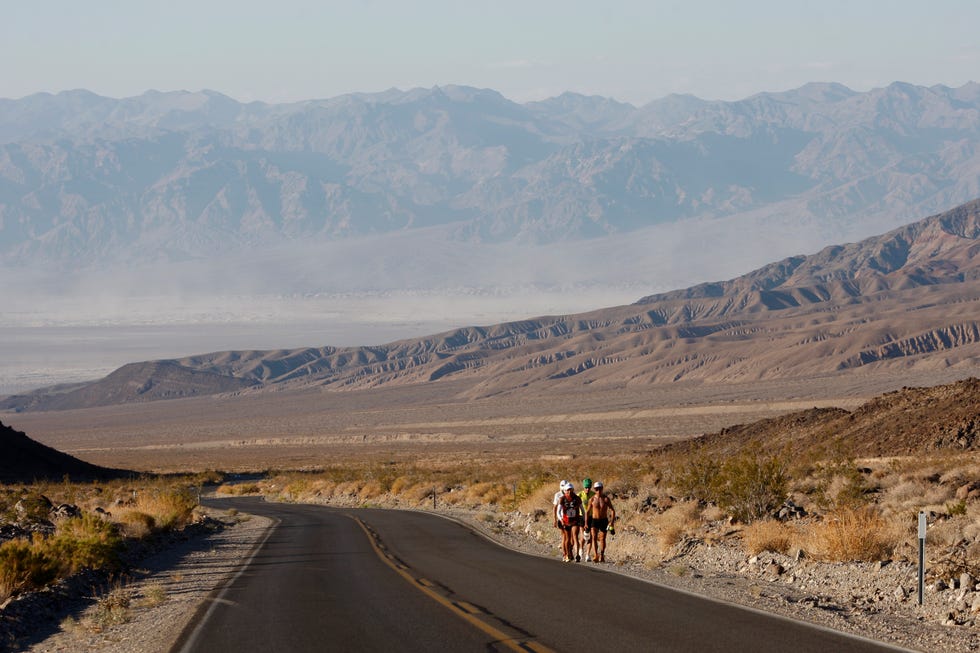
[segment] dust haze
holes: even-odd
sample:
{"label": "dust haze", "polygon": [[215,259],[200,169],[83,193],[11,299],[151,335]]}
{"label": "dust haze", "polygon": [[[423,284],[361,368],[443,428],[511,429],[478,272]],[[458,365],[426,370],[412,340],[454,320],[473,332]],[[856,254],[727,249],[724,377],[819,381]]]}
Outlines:
{"label": "dust haze", "polygon": [[446,227],[324,243],[284,243],[222,259],[171,261],[162,253],[149,253],[141,263],[93,265],[79,269],[33,268],[3,269],[0,287],[0,396],[57,383],[97,379],[128,362],[177,357],[222,350],[375,345],[471,325],[486,325],[544,315],[566,314],[631,303],[646,295],[736,276],[781,257],[814,251],[828,239],[797,228],[789,232],[772,223],[772,239],[760,240],[758,228],[746,229],[744,219],[708,220],[657,226],[626,235],[548,245],[494,244],[458,241]]}

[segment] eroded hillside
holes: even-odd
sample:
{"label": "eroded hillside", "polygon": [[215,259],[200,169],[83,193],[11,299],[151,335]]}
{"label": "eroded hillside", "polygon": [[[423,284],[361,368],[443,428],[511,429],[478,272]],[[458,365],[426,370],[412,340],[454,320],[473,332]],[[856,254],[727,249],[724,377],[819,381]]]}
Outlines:
{"label": "eroded hillside", "polygon": [[56,393],[42,392],[6,399],[0,407],[15,410],[61,409],[233,392],[257,392],[311,386],[337,390],[438,382],[448,379],[467,381],[467,397],[482,397],[532,386],[539,389],[591,385],[607,387],[669,383],[681,380],[716,383],[825,377],[848,373],[886,373],[890,370],[961,371],[960,377],[972,374],[980,358],[980,206],[979,200],[859,243],[828,248],[812,256],[789,258],[729,281],[643,298],[638,303],[575,315],[543,317],[483,327],[469,327],[431,336],[370,347],[221,352],[150,364],[129,365],[92,384]]}

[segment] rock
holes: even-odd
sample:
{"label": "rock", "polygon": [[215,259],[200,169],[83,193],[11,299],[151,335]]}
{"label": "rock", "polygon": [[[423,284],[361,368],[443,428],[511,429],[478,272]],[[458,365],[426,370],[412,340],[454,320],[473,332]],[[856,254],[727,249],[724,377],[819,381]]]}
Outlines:
{"label": "rock", "polygon": [[892,593],[892,594],[896,601],[902,602],[906,600],[908,595],[904,587],[898,586]]}
{"label": "rock", "polygon": [[778,563],[773,562],[768,565],[766,569],[769,574],[775,576],[779,576],[785,573],[785,568]]}
{"label": "rock", "polygon": [[71,504],[59,504],[57,507],[53,508],[50,514],[53,519],[67,519],[80,517],[82,513],[78,506]]}
{"label": "rock", "polygon": [[781,521],[785,521],[791,519],[799,519],[806,516],[807,514],[806,510],[791,500],[787,499],[774,513],[774,516]]}
{"label": "rock", "polygon": [[755,555],[750,558],[749,557],[748,564],[750,565],[754,565],[758,564],[759,560],[758,556],[756,555]]}
{"label": "rock", "polygon": [[36,519],[49,514],[53,507],[52,503],[45,495],[37,494],[20,499],[13,507],[20,518],[32,518]]}
{"label": "rock", "polygon": [[976,594],[973,598],[971,605],[971,612],[974,613],[980,612],[980,594]]}
{"label": "rock", "polygon": [[975,580],[972,575],[968,572],[961,572],[959,579],[959,587],[969,590],[973,588],[975,584]]}
{"label": "rock", "polygon": [[957,500],[964,501],[969,498],[971,494],[979,490],[980,490],[980,481],[973,481],[960,486],[956,491],[955,496]]}

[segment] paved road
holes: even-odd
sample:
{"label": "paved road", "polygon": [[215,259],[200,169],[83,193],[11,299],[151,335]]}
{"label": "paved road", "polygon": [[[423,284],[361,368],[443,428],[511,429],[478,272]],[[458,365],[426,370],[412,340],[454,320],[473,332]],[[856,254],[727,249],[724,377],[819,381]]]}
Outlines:
{"label": "paved road", "polygon": [[593,564],[573,564],[517,553],[494,544],[456,522],[423,513],[380,510],[344,510],[313,506],[265,503],[254,499],[229,499],[213,503],[275,518],[279,522],[239,575],[199,615],[174,649],[182,653],[341,651],[422,651],[555,650],[647,651],[860,652],[898,650],[823,629],[704,599],[598,569]]}

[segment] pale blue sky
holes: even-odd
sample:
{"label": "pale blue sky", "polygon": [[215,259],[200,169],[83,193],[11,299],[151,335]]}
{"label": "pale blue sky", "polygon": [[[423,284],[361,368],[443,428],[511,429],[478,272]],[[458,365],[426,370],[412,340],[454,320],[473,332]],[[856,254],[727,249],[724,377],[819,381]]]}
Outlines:
{"label": "pale blue sky", "polygon": [[663,0],[590,2],[537,0],[483,2],[410,0],[373,0],[344,2],[220,0],[170,0],[160,3],[137,0],[0,0],[0,97],[17,98],[37,92],[83,88],[112,97],[136,96],[147,90],[216,90],[240,100],[285,101],[330,97],[350,92],[456,84],[492,88],[521,103],[570,91],[607,96],[639,105],[672,93],[690,93],[706,99],[736,100],[758,92],[787,90],[811,81],[837,81],[861,91],[898,81],[955,86],[980,78],[980,3],[975,0],[820,0]]}

